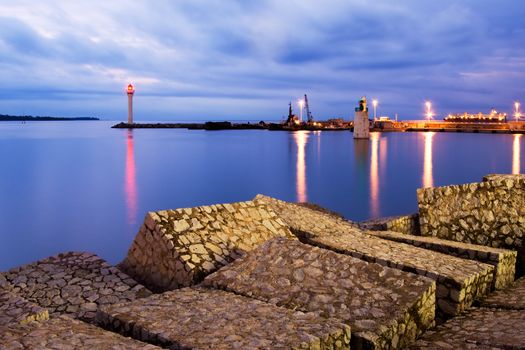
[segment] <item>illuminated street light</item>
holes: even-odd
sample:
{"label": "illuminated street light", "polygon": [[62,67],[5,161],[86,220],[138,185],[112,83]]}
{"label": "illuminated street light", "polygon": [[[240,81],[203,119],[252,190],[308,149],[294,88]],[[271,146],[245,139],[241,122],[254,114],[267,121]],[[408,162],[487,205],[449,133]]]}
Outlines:
{"label": "illuminated street light", "polygon": [[426,101],[425,103],[426,109],[426,118],[429,120],[431,120],[433,116],[432,107],[432,105],[430,101]]}
{"label": "illuminated street light", "polygon": [[303,120],[303,116],[302,118],[303,111],[304,101],[303,99],[299,99],[298,102],[300,109],[300,119],[301,123]]}
{"label": "illuminated street light", "polygon": [[372,104],[373,104],[374,112],[374,122],[376,119],[376,111],[378,103],[378,100],[377,99],[373,99]]}
{"label": "illuminated street light", "polygon": [[515,110],[515,116],[516,120],[519,120],[521,116],[520,109],[519,111],[520,107],[520,103],[519,102],[515,102],[514,104]]}

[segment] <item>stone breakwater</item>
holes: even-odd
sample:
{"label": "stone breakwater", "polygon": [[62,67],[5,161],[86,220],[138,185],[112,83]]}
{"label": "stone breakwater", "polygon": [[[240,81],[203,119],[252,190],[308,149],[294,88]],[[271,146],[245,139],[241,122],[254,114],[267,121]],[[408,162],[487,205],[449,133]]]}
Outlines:
{"label": "stone breakwater", "polygon": [[222,291],[190,288],[183,288],[125,304],[119,304],[101,309],[96,318],[102,326],[150,343],[157,344],[165,348],[176,349],[330,349],[348,349],[351,335],[349,327],[334,319],[320,319],[316,314],[290,310]]}
{"label": "stone breakwater", "polygon": [[164,291],[192,285],[200,281],[207,275],[226,265],[267,240],[278,236],[294,238],[286,224],[264,205],[259,205],[250,201],[230,204],[222,204],[147,213],[146,219],[120,267],[138,281],[155,291]]}
{"label": "stone breakwater", "polygon": [[[517,251],[521,230],[521,176],[488,176],[475,192],[448,197],[445,204],[455,202],[466,206],[468,196],[477,206],[484,196],[511,212],[493,210],[494,221],[489,214],[462,219],[474,227],[501,228],[495,233],[489,230],[486,247],[427,236],[414,236],[415,216],[391,218],[367,227],[379,230],[396,229],[402,232],[373,231],[313,205],[298,205],[259,195],[254,201],[149,213],[126,258],[118,267],[111,266],[95,255],[87,253],[65,253],[0,273],[0,349],[78,348],[83,349],[155,349],[158,345],[175,349],[242,348],[343,349],[385,349],[414,348],[429,349],[525,349],[525,340],[520,332],[523,324],[525,283],[523,279],[510,284],[516,253],[493,246],[490,239],[502,239],[507,226],[513,231],[507,234]],[[147,287],[156,292],[173,289],[162,294],[151,294]],[[448,321],[433,329],[433,325],[451,317]],[[480,237],[470,231],[464,237]],[[498,291],[486,297],[492,286]],[[436,201],[444,196],[437,190]],[[419,212],[422,222],[426,214]]]}
{"label": "stone breakwater", "polygon": [[483,182],[432,188],[419,189],[417,193],[420,219],[421,235],[500,248],[512,249],[518,251],[518,268],[520,275],[525,267],[524,235],[525,231],[525,175],[490,175],[485,177]]}
{"label": "stone breakwater", "polygon": [[429,279],[400,271],[365,262],[354,258],[282,238],[277,238],[267,242],[260,247],[206,278],[202,286],[218,288],[295,310],[314,312],[323,317],[336,318],[349,325],[352,331],[352,348],[377,349],[393,349],[402,348],[411,343],[421,334],[435,323],[435,282]]}
{"label": "stone breakwater", "polygon": [[303,242],[348,255],[371,262],[424,276],[437,281],[437,314],[441,320],[459,314],[468,308],[474,300],[485,295],[490,291],[493,280],[493,266],[475,261],[466,260],[397,242],[390,241],[365,233],[355,225],[342,221],[324,220],[324,214],[292,203],[288,203],[269,197],[258,195],[255,200],[264,203],[271,207],[291,228],[300,238]]}

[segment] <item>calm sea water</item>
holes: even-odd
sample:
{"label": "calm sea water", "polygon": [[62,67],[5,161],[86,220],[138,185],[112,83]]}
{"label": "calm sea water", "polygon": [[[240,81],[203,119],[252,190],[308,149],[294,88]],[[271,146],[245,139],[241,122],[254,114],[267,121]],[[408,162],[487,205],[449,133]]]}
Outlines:
{"label": "calm sea water", "polygon": [[523,137],[516,135],[439,133],[374,133],[369,141],[353,141],[351,132],[281,132],[259,131],[118,130],[110,128],[111,122],[34,122],[25,124],[5,122],[0,124],[0,271],[64,251],[74,250],[95,252],[112,263],[118,263],[125,255],[147,211],[228,202],[248,200],[261,193],[289,201],[309,201],[336,211],[353,220],[412,213],[417,210],[416,189],[425,186],[434,186],[479,181],[483,175],[490,173],[519,173],[523,168]]}

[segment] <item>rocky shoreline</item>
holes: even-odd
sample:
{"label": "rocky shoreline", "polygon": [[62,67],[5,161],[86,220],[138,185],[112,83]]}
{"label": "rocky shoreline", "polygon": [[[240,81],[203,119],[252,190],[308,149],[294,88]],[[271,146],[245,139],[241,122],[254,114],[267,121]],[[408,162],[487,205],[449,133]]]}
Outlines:
{"label": "rocky shoreline", "polygon": [[525,271],[522,257],[525,228],[525,175],[489,175],[479,183],[418,190],[418,214],[359,223],[354,223],[316,206],[291,203],[260,195],[250,201],[153,212],[149,212],[124,261],[113,267],[95,254],[79,252],[64,253],[0,273],[0,349],[158,349],[274,349],[516,349],[525,347],[521,330],[525,317],[525,277],[515,281],[515,272]]}

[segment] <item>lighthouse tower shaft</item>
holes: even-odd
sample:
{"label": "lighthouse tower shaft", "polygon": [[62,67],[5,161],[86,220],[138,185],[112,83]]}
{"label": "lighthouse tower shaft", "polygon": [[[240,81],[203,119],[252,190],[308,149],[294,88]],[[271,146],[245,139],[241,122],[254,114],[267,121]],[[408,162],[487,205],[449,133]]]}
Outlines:
{"label": "lighthouse tower shaft", "polygon": [[353,135],[354,139],[369,139],[369,134],[370,124],[368,116],[368,109],[366,101],[366,97],[363,97],[359,103],[359,107],[355,108],[354,123],[354,130]]}
{"label": "lighthouse tower shaft", "polygon": [[133,124],[133,94],[128,93],[128,124]]}

